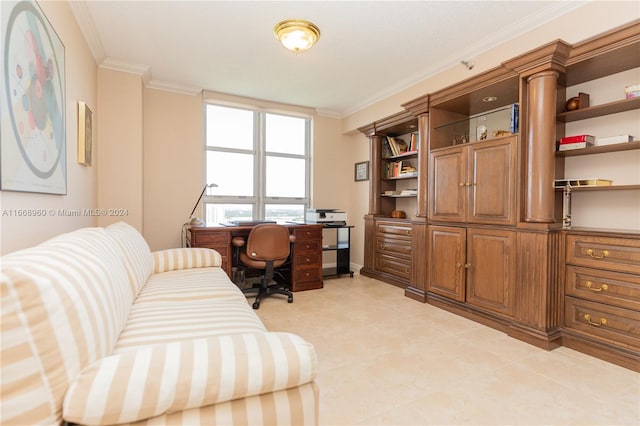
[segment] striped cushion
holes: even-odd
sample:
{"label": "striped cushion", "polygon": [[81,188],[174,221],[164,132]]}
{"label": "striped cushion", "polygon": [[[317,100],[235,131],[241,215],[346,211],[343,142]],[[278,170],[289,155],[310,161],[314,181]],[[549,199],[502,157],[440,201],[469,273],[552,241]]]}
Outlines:
{"label": "striped cushion", "polygon": [[1,395],[0,424],[28,424],[53,423],[60,420],[63,397],[70,383],[85,367],[111,353],[128,315],[132,300],[121,254],[102,228],[87,228],[57,237],[36,247],[6,255],[2,259],[1,290],[2,301],[1,378]]}
{"label": "striped cushion", "polygon": [[153,303],[137,304],[132,307],[128,322],[118,340],[114,353],[118,353],[137,349],[154,344],[171,342],[179,340],[210,337],[214,336],[256,332],[266,332],[265,326],[245,301],[241,302],[210,299],[195,302],[175,303]]}
{"label": "striped cushion", "polygon": [[219,253],[213,249],[203,248],[176,248],[153,252],[153,272],[158,273],[181,269],[222,266],[222,259]]}
{"label": "striped cushion", "polygon": [[288,389],[226,402],[199,408],[190,409],[160,416],[127,425],[144,426],[202,425],[230,425],[234,424],[262,426],[267,425],[294,425],[299,426],[319,424],[319,391],[315,381],[300,386]]}
{"label": "striped cushion", "polygon": [[217,299],[234,300],[246,303],[246,298],[237,286],[233,285],[224,271],[217,267],[176,270],[152,275],[135,300],[136,304],[144,303],[194,301],[213,298]]}
{"label": "striped cushion", "polygon": [[299,337],[288,333],[252,333],[184,341],[152,346],[107,357],[92,365],[72,384],[65,398],[63,411],[65,420],[85,424],[110,424],[122,422],[131,422],[190,408],[199,407],[293,387],[312,381],[316,377],[317,359],[313,346]]}
{"label": "striped cushion", "polygon": [[118,222],[105,228],[106,232],[116,241],[123,253],[132,293],[134,298],[144,285],[150,275],[153,268],[153,259],[150,248],[140,233],[132,226],[124,222]]}

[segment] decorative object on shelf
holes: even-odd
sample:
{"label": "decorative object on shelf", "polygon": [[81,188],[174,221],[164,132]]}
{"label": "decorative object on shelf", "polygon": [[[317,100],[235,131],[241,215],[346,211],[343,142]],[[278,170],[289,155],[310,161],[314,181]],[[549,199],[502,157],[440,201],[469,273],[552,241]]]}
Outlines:
{"label": "decorative object on shelf", "polygon": [[610,145],[615,144],[632,142],[634,138],[633,136],[628,134],[619,135],[601,138],[597,138],[596,145],[599,146]]}
{"label": "decorative object on shelf", "polygon": [[365,181],[369,180],[369,161],[365,161],[363,162],[355,163],[354,172],[354,181]]}
{"label": "decorative object on shelf", "polygon": [[195,211],[201,200],[204,195],[205,191],[209,188],[217,187],[219,185],[212,183],[204,186],[202,191],[194,206],[190,215],[191,220],[188,223],[189,226],[194,227],[202,227],[205,225],[205,221],[200,218],[194,216]]}
{"label": "decorative object on shelf", "polygon": [[563,207],[562,227],[566,229],[571,227],[571,184],[566,184],[563,188],[563,200],[562,209]]}
{"label": "decorative object on shelf", "polygon": [[406,218],[406,213],[403,211],[399,210],[395,210],[391,212],[391,217],[394,218],[398,219],[402,219]]}
{"label": "decorative object on shelf", "polygon": [[486,120],[487,120],[486,116],[482,116],[478,118],[478,124],[476,127],[476,139],[477,141],[482,140],[486,140],[487,138],[487,129]]}
{"label": "decorative object on shelf", "polygon": [[499,137],[510,136],[512,133],[510,131],[504,130],[497,130],[492,132],[492,137],[496,138]]}
{"label": "decorative object on shelf", "polygon": [[635,85],[630,85],[625,87],[625,95],[626,99],[634,98],[636,97],[640,97],[640,84],[633,84]]}
{"label": "decorative object on shelf", "polygon": [[589,107],[589,94],[584,93],[580,92],[578,96],[570,98],[565,105],[567,111],[574,111],[580,109]]}
{"label": "decorative object on shelf", "polygon": [[0,77],[5,97],[0,105],[2,126],[0,126],[0,189],[5,190],[44,193],[63,195],[67,193],[67,180],[65,110],[65,47],[35,0],[16,2],[0,2],[2,21],[1,35],[3,42],[4,61]]}
{"label": "decorative object on shelf", "polygon": [[309,21],[297,19],[284,20],[275,25],[274,29],[274,33],[276,37],[285,48],[297,53],[307,51],[317,42],[320,37],[320,31],[318,27]]}
{"label": "decorative object on shelf", "polygon": [[92,112],[86,104],[85,102],[79,101],[78,104],[78,129],[77,152],[77,163],[87,166],[91,166],[92,156]]}

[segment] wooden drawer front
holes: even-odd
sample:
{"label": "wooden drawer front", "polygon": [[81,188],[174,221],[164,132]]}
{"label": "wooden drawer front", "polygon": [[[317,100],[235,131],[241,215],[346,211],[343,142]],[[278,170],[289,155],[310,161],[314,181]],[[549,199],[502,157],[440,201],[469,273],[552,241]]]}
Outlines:
{"label": "wooden drawer front", "polygon": [[230,234],[226,232],[199,233],[197,232],[192,234],[192,239],[194,246],[198,246],[203,244],[212,243],[217,243],[221,245],[229,244],[230,240]]}
{"label": "wooden drawer front", "polygon": [[410,242],[406,241],[388,238],[376,238],[376,252],[379,254],[385,254],[387,255],[410,259],[411,257],[411,246]]}
{"label": "wooden drawer front", "polygon": [[315,268],[295,268],[294,275],[295,273],[295,279],[296,285],[299,283],[316,281],[321,283],[322,271],[320,267]]}
{"label": "wooden drawer front", "polygon": [[640,313],[630,310],[578,299],[571,297],[565,297],[565,315],[564,324],[569,329],[601,339],[615,345],[630,348],[634,350],[640,350]]}
{"label": "wooden drawer front", "polygon": [[567,263],[575,265],[606,269],[623,272],[640,274],[640,239],[609,238],[605,237],[574,235],[567,235]]}
{"label": "wooden drawer front", "polygon": [[392,256],[382,255],[378,255],[376,258],[376,269],[385,272],[395,275],[402,278],[409,279],[411,278],[411,264],[409,259],[409,261]]}
{"label": "wooden drawer front", "polygon": [[296,239],[294,246],[294,251],[296,254],[303,253],[317,253],[321,251],[321,240],[300,240],[300,241]]}
{"label": "wooden drawer front", "polygon": [[296,268],[299,268],[312,265],[316,266],[321,264],[321,254],[296,254],[295,261]]}
{"label": "wooden drawer front", "polygon": [[322,227],[317,229],[294,229],[293,234],[296,238],[296,243],[301,242],[307,240],[322,240]]}
{"label": "wooden drawer front", "polygon": [[399,237],[404,237],[410,240],[411,234],[411,226],[407,224],[402,224],[391,222],[385,222],[378,221],[376,224],[376,235],[393,235]]}
{"label": "wooden drawer front", "polygon": [[614,305],[631,309],[640,310],[640,277],[635,275],[599,270],[568,265],[566,271],[566,294],[590,300]]}

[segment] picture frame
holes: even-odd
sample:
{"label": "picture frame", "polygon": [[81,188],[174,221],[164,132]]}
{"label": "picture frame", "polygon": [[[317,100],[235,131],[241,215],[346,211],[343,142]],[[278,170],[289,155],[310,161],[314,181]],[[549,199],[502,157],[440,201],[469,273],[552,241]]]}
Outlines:
{"label": "picture frame", "polygon": [[0,27],[0,37],[3,41],[3,66],[0,75],[0,113],[2,125],[0,129],[0,190],[67,195],[66,114],[65,48],[60,38],[35,0],[18,1],[0,1],[0,14],[3,18]]}
{"label": "picture frame", "polygon": [[365,181],[369,180],[369,161],[363,161],[365,162],[361,162],[355,163],[354,172],[354,181],[358,182],[359,181]]}
{"label": "picture frame", "polygon": [[79,101],[78,104],[78,130],[77,153],[77,162],[82,165],[91,166],[92,160],[92,125],[93,121],[92,116],[92,112],[85,102]]}

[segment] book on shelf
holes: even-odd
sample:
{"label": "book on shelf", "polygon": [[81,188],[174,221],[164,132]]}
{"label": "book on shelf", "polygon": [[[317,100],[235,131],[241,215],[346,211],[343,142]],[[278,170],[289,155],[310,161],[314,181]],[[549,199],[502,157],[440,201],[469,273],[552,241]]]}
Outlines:
{"label": "book on shelf", "polygon": [[398,156],[408,151],[408,146],[406,142],[401,139],[395,137],[387,136],[386,139],[389,147],[393,156]]}
{"label": "book on shelf", "polygon": [[408,152],[417,152],[418,150],[418,133],[414,132],[410,134],[410,140],[408,150]]}
{"label": "book on shelf", "polygon": [[417,168],[408,161],[396,161],[387,163],[385,168],[384,177],[387,178],[406,177],[417,176]]}
{"label": "book on shelf", "polygon": [[593,143],[588,142],[583,142],[565,143],[559,145],[558,151],[565,151],[585,148],[593,146]]}
{"label": "book on shelf", "polygon": [[601,138],[597,138],[596,145],[601,146],[614,144],[632,142],[634,138],[633,136],[628,134],[619,135]]}
{"label": "book on shelf", "polygon": [[510,126],[510,132],[513,133],[518,133],[519,129],[519,103],[515,103],[511,105]]}
{"label": "book on shelf", "polygon": [[581,134],[583,135],[578,135],[563,137],[559,140],[561,145],[566,144],[570,144],[580,142],[587,142],[593,145],[595,141],[595,137],[591,135],[585,134]]}

